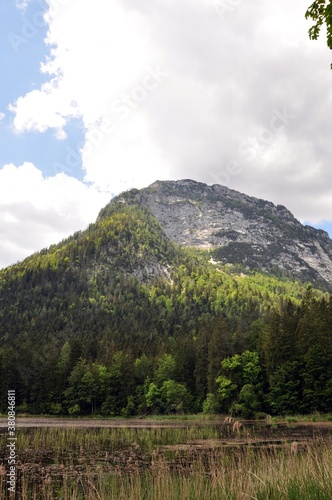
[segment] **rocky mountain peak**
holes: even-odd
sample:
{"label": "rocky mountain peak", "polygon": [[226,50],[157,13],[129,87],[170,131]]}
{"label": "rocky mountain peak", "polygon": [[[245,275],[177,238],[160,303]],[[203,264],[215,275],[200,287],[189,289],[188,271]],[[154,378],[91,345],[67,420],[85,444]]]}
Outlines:
{"label": "rocky mountain peak", "polygon": [[283,205],[275,205],[268,201],[252,197],[221,185],[209,185],[189,179],[175,181],[156,181],[148,187],[140,190],[134,189],[115,197],[110,203],[140,204],[148,207],[164,229],[167,236],[179,245],[205,248],[213,252],[213,258],[225,263],[238,264],[247,268],[279,273],[309,281],[331,288],[332,284],[332,241],[326,232],[302,225]]}

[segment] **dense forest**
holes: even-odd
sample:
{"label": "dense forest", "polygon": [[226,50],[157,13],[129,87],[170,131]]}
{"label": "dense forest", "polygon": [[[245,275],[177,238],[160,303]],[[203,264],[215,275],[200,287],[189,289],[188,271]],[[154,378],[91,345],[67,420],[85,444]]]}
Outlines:
{"label": "dense forest", "polygon": [[92,414],[132,416],[153,413],[182,413],[187,412],[224,413],[251,418],[260,414],[286,414],[332,411],[332,296],[283,276],[266,275],[215,262],[208,251],[178,247],[167,238],[158,222],[146,208],[119,204],[108,207],[87,230],[0,272],[0,376],[1,410],[5,412],[7,389],[15,389],[20,413],[74,415]]}

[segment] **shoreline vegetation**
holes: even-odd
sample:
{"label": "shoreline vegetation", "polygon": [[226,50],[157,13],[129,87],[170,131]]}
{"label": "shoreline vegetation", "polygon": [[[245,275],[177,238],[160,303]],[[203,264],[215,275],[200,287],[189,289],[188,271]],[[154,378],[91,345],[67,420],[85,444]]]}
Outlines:
{"label": "shoreline vegetation", "polygon": [[[190,422],[206,423],[223,422],[227,415],[219,414],[206,414],[202,413],[194,414],[171,414],[165,415],[151,414],[149,415],[128,417],[116,416],[107,416],[99,414],[85,415],[61,415],[57,416],[49,414],[43,414],[37,415],[26,413],[17,414],[18,426],[24,427],[21,422],[32,420],[36,420],[40,426],[43,421],[66,422],[105,422],[114,423],[115,425],[119,422],[125,423],[126,425],[135,422],[139,423],[143,425],[150,422],[170,422],[179,421],[185,423],[186,425]],[[236,419],[242,422],[266,422],[267,424],[298,423],[321,423],[332,422],[332,413],[323,414],[316,412],[316,413],[305,415],[282,415],[272,416],[263,413],[255,418],[251,419]],[[7,415],[0,413],[0,429],[7,426]]]}
{"label": "shoreline vegetation", "polygon": [[[18,416],[17,443],[17,464],[16,499],[28,500],[69,499],[87,500],[108,499],[151,500],[194,499],[231,499],[238,500],[248,498],[260,500],[306,499],[329,500],[332,496],[332,428],[331,415],[316,415],[276,417],[253,421],[238,420],[232,417],[193,415],[163,417],[153,416],[142,419],[104,418],[100,419]],[[6,427],[1,417],[0,427],[1,463],[5,464]],[[0,497],[6,499],[6,465],[0,465]]]}

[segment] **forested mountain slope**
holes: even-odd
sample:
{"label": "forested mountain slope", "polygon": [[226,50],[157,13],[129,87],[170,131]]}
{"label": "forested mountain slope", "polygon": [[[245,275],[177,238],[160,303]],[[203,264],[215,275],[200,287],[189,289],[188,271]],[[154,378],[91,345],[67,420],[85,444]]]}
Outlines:
{"label": "forested mountain slope", "polygon": [[148,412],[216,411],[249,417],[262,410],[270,413],[328,411],[332,403],[332,303],[330,295],[285,278],[254,272],[245,274],[239,268],[211,262],[211,254],[204,250],[179,246],[169,238],[149,207],[141,203],[124,203],[120,199],[105,207],[95,224],[60,243],[0,272],[0,375],[1,407],[5,410],[7,389],[16,389],[19,410],[36,413],[125,415],[144,414]]}

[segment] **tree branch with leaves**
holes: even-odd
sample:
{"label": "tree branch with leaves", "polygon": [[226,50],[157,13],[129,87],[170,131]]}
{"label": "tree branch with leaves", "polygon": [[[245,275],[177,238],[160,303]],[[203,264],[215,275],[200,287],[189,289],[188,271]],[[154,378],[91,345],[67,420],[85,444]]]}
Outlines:
{"label": "tree branch with leaves", "polygon": [[[308,18],[312,19],[315,23],[309,30],[309,36],[311,40],[317,40],[320,35],[321,28],[325,24],[327,31],[327,45],[332,51],[332,0],[315,0],[307,10],[305,14],[305,18],[308,19]],[[332,70],[332,63],[331,68]]]}

